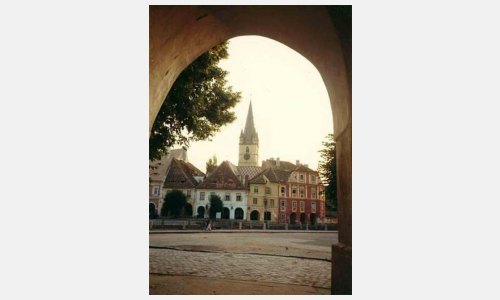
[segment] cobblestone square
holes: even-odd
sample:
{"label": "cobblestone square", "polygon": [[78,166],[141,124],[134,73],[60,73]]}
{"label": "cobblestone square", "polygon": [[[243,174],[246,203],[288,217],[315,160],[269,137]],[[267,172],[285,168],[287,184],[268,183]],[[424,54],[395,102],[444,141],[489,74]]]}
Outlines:
{"label": "cobblestone square", "polygon": [[[205,293],[224,294],[328,294],[331,286],[330,280],[331,272],[331,244],[337,243],[337,233],[303,233],[248,233],[243,232],[231,233],[182,233],[150,234],[150,256],[149,260],[150,276],[150,294],[201,294]],[[172,285],[175,280],[179,281],[179,276],[184,276],[185,282],[194,280],[201,284],[215,282],[220,283],[211,291],[195,290],[196,284],[176,292],[179,284]],[[267,285],[266,289],[258,290],[258,285]],[[241,287],[237,290],[231,289],[231,285]]]}

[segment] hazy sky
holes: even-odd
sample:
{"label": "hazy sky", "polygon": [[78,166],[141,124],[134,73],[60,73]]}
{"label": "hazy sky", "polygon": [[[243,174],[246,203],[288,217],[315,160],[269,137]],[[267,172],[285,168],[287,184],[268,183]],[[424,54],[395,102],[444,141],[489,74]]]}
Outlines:
{"label": "hazy sky", "polygon": [[257,36],[244,36],[229,40],[229,58],[220,62],[220,66],[229,72],[227,78],[234,91],[242,91],[242,99],[234,108],[237,118],[233,123],[222,128],[211,141],[193,142],[188,150],[188,160],[205,173],[205,162],[215,153],[219,163],[226,159],[237,165],[238,161],[238,153],[239,135],[245,124],[250,100],[252,101],[255,126],[259,136],[259,166],[262,160],[273,157],[292,162],[299,160],[315,170],[321,157],[318,152],[322,147],[322,142],[327,134],[333,132],[332,112],[326,88],[318,71],[307,59],[287,46],[273,40]]}

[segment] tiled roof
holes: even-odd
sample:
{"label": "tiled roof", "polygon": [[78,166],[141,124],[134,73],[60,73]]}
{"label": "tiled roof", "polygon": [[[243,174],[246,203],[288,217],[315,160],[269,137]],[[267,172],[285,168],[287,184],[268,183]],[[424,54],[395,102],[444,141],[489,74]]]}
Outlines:
{"label": "tiled roof", "polygon": [[273,159],[268,159],[264,161],[263,160],[262,167],[265,168],[271,167],[273,166],[283,170],[287,170],[290,171],[294,170],[297,166],[296,164],[291,163],[287,161],[279,161],[279,167],[278,165],[278,161]]}
{"label": "tiled roof", "polygon": [[151,161],[150,163],[149,174],[151,181],[156,182],[162,182],[166,174],[166,172],[173,158],[179,159],[188,162],[187,155],[187,151],[183,149],[174,149],[170,150],[169,154],[164,156],[159,160]]}
{"label": "tiled roof", "polygon": [[198,189],[246,189],[244,185],[240,181],[237,176],[237,169],[234,165],[227,161],[223,161],[212,173],[210,173],[206,179],[197,186]]}
{"label": "tiled roof", "polygon": [[168,171],[165,180],[164,187],[169,188],[194,188],[198,183],[193,176],[203,176],[204,174],[199,170],[191,164],[174,158]]}
{"label": "tiled roof", "polygon": [[254,166],[237,166],[237,171],[240,176],[241,176],[242,180],[248,175],[249,180],[250,179],[254,177],[258,174],[263,171],[263,168],[262,167]]}
{"label": "tiled roof", "polygon": [[306,172],[317,173],[317,171],[315,171],[309,168],[304,165],[300,165],[293,171]]}
{"label": "tiled roof", "polygon": [[266,179],[270,181],[271,182],[277,183],[282,182],[287,182],[289,177],[291,173],[291,171],[285,170],[280,169],[276,167],[269,167],[264,170],[256,176],[250,180],[250,183],[266,183]]}

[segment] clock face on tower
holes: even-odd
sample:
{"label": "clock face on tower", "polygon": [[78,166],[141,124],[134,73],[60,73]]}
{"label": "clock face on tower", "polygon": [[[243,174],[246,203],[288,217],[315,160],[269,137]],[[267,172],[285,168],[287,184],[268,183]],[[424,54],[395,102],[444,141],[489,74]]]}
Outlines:
{"label": "clock face on tower", "polygon": [[250,154],[249,153],[245,153],[244,155],[244,159],[247,160],[251,159],[250,158]]}

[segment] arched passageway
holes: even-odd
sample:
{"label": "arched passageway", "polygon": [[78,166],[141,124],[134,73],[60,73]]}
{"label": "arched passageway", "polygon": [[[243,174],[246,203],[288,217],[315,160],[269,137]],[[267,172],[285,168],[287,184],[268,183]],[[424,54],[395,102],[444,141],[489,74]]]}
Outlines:
{"label": "arched passageway", "polygon": [[150,219],[155,218],[157,217],[157,213],[156,206],[154,203],[150,202],[149,205],[149,217]]}
{"label": "arched passageway", "polygon": [[292,213],[290,216],[290,224],[295,224],[296,222],[296,213]]}
{"label": "arched passageway", "polygon": [[271,212],[264,212],[264,220],[266,221],[270,221],[271,219]]}
{"label": "arched passageway", "polygon": [[229,219],[230,217],[230,212],[229,208],[225,207],[222,210],[221,218],[224,219]]}
{"label": "arched passageway", "polygon": [[302,224],[306,224],[307,222],[306,214],[305,213],[301,213],[300,216],[300,221]]}
{"label": "arched passageway", "polygon": [[190,203],[186,203],[185,207],[184,208],[184,217],[192,217],[193,215],[193,209],[191,204]]}
{"label": "arched passageway", "polygon": [[201,54],[217,44],[234,37],[245,35],[258,35],[276,40],[288,46],[301,54],[311,62],[319,71],[327,88],[331,104],[334,123],[336,147],[339,244],[335,245],[333,253],[332,294],[351,294],[352,238],[352,195],[351,191],[352,163],[352,126],[351,119],[352,111],[351,88],[351,6],[316,6],[150,6],[150,91],[149,95],[150,119],[150,129],[163,102],[173,83],[182,70]]}
{"label": "arched passageway", "polygon": [[256,210],[255,210],[251,212],[250,216],[250,220],[259,220],[259,212]]}
{"label": "arched passageway", "polygon": [[204,218],[205,214],[205,207],[201,206],[199,206],[197,210],[197,218]]}
{"label": "arched passageway", "polygon": [[315,213],[311,213],[313,214],[310,214],[310,224],[312,225],[316,225],[317,223],[317,215]]}
{"label": "arched passageway", "polygon": [[241,220],[239,219],[244,219],[244,212],[242,208],[236,208],[235,211],[235,219]]}

